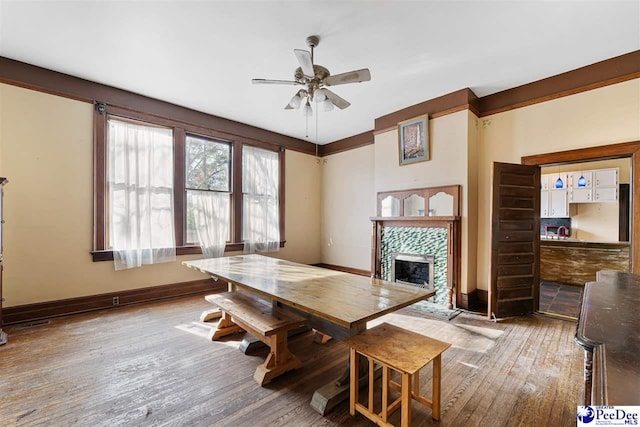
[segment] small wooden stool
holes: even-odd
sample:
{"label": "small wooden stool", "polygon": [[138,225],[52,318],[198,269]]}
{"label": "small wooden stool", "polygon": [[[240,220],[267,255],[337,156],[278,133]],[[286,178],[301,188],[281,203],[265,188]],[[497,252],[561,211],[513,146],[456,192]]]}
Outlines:
{"label": "small wooden stool", "polygon": [[[388,421],[388,417],[401,406],[401,426],[411,426],[411,398],[431,408],[433,420],[440,420],[441,360],[441,353],[452,345],[386,323],[382,324],[342,341],[350,347],[350,414],[355,415],[356,410],[380,426],[393,426]],[[359,403],[358,376],[360,354],[367,358],[369,383],[368,407]],[[432,401],[419,394],[419,370],[433,360]],[[374,411],[374,395],[375,367],[374,363],[382,364],[382,405],[380,414]],[[402,392],[401,396],[389,405],[389,388]],[[401,373],[401,383],[399,384],[390,379],[391,370]]]}

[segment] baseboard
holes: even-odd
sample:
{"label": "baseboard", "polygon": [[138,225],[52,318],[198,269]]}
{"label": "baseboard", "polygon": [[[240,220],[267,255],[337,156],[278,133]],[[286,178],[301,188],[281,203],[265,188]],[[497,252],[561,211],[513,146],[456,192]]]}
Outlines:
{"label": "baseboard", "polygon": [[466,309],[468,310],[476,308],[482,305],[487,305],[488,297],[488,293],[486,290],[476,289],[467,294],[462,293],[461,296],[460,301],[456,301],[456,307]]}
{"label": "baseboard", "polygon": [[488,292],[487,290],[477,289],[476,292],[478,299],[478,300],[481,304],[488,305]]}
{"label": "baseboard", "polygon": [[[209,279],[198,280],[109,293],[82,297],[9,307],[3,309],[3,325],[28,322],[79,313],[159,300],[223,290],[227,288],[226,282]],[[114,306],[114,298],[118,298],[118,304]]]}
{"label": "baseboard", "polygon": [[316,263],[311,265],[320,267],[348,273],[369,277],[371,276],[371,272],[367,270],[362,270],[353,268],[334,265],[330,264],[322,263]]}

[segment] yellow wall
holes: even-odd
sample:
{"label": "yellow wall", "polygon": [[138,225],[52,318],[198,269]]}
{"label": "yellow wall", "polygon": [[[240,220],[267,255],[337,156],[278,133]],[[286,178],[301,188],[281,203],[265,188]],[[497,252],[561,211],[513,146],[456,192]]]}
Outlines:
{"label": "yellow wall", "polygon": [[[470,264],[469,260],[475,260],[475,244],[469,245],[470,241],[475,241],[475,236],[470,236],[470,231],[475,229],[475,218],[470,221],[470,212],[475,212],[475,206],[470,206],[469,189],[469,175],[474,173],[475,169],[470,164],[475,164],[474,151],[470,152],[470,134],[475,134],[475,120],[466,110],[429,120],[430,161],[400,166],[398,155],[398,135],[396,130],[375,135],[375,192],[439,186],[454,185],[462,185],[462,222],[461,220],[462,236],[461,288],[463,293],[475,288],[474,283],[476,274],[474,261]],[[474,138],[472,148],[476,146]]]}
{"label": "yellow wall", "polygon": [[[92,245],[92,154],[93,146],[92,105],[0,83],[0,175],[10,179],[5,191],[4,266],[3,293],[6,307],[201,279],[207,276],[180,265],[181,261],[200,256],[177,257],[179,261],[116,272],[111,262],[92,262],[90,252]],[[315,157],[288,151],[286,169],[286,246],[277,256],[301,262],[312,263],[320,261],[319,227],[320,219],[320,173]]]}
{"label": "yellow wall", "polygon": [[[492,161],[519,163],[522,156],[640,140],[640,78],[586,92],[477,119],[467,110],[430,120],[431,161],[405,166],[398,166],[397,133],[392,131],[376,135],[375,144],[322,158],[320,162],[313,156],[287,151],[286,179],[286,247],[275,256],[307,263],[321,262],[368,270],[370,266],[371,224],[368,217],[375,215],[375,194],[379,191],[454,184],[462,184],[462,290],[467,293],[476,288],[488,290],[490,258],[490,191]],[[9,177],[5,200],[5,306],[11,306],[193,280],[205,277],[181,266],[179,262],[193,257],[180,257],[177,263],[161,264],[115,273],[110,262],[93,263],[89,254],[92,237],[92,105],[0,83],[0,175]]]}
{"label": "yellow wall", "polygon": [[475,175],[476,117],[467,110],[429,120],[430,155],[431,161],[399,166],[397,130],[393,130],[375,135],[375,144],[349,151],[328,156],[323,171],[323,245],[322,256],[323,262],[349,267],[369,270],[371,266],[371,223],[368,218],[376,213],[376,192],[448,185],[462,185],[462,254],[462,290],[467,293],[467,277],[475,281],[475,236],[470,236],[469,229],[474,233],[476,229],[475,214],[476,195],[468,195],[468,183],[470,174]]}
{"label": "yellow wall", "polygon": [[360,269],[369,271],[371,267],[371,235],[372,225],[370,219],[376,212],[376,194],[374,188],[374,145],[367,146],[328,156],[322,159],[323,167],[322,206],[322,262],[330,264]]}
{"label": "yellow wall", "polygon": [[487,290],[489,286],[490,265],[491,171],[493,162],[520,163],[523,156],[605,145],[640,140],[640,78],[585,92],[485,117],[479,119],[478,210],[478,288]]}
{"label": "yellow wall", "polygon": [[286,150],[285,199],[285,231],[286,245],[277,252],[268,255],[292,261],[309,264],[321,262],[320,234],[322,213],[321,188],[321,177],[322,173],[320,162],[316,157],[294,151]]}

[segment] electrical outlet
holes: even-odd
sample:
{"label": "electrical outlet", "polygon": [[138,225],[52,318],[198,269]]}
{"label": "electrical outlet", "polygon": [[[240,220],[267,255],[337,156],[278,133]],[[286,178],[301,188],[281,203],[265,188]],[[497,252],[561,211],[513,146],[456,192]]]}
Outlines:
{"label": "electrical outlet", "polygon": [[120,297],[117,296],[113,297],[113,305],[119,305],[119,298]]}

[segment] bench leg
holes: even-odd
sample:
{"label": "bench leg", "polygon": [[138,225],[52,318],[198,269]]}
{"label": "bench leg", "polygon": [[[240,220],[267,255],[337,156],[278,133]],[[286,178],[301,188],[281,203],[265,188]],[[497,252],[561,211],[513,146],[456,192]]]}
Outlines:
{"label": "bench leg", "polygon": [[216,340],[224,336],[236,333],[245,332],[245,330],[233,322],[230,315],[226,312],[222,312],[222,316],[218,323],[216,327],[210,331],[209,335],[209,339]]}
{"label": "bench leg", "polygon": [[284,373],[294,369],[300,368],[303,363],[289,351],[287,343],[287,331],[282,331],[266,338],[268,344],[270,348],[270,352],[264,363],[258,366],[254,374],[254,379],[259,385],[264,386],[274,378]]}
{"label": "bench leg", "polygon": [[222,316],[222,314],[219,308],[213,308],[215,309],[207,310],[203,311],[203,312],[200,317],[200,322],[209,322],[213,320],[218,319]]}

